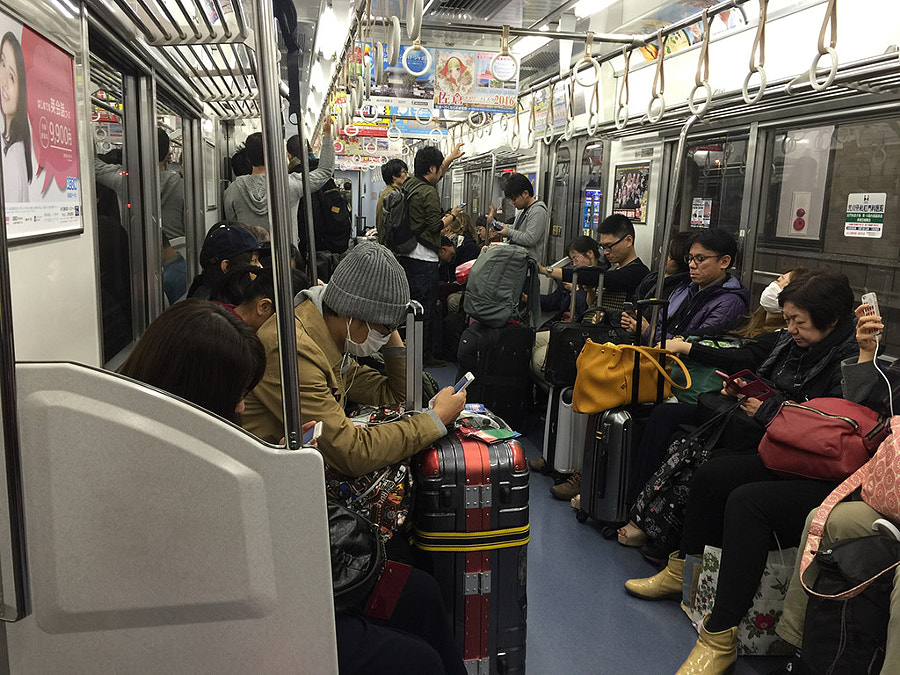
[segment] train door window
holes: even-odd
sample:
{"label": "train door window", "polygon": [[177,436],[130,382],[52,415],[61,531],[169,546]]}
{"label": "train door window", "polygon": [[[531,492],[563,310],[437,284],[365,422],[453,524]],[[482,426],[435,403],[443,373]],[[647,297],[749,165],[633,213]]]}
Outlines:
{"label": "train door window", "polygon": [[554,262],[568,254],[565,248],[567,244],[566,237],[570,235],[566,230],[566,225],[569,221],[567,214],[569,204],[571,165],[571,152],[569,148],[560,144],[557,148],[552,169],[552,177],[550,200],[550,235],[548,243],[548,262]]}
{"label": "train door window", "polygon": [[884,342],[894,356],[900,349],[900,330],[890,330],[890,326],[900,324],[900,160],[900,125],[895,118],[847,122],[775,131],[767,135],[761,210],[762,228],[756,247],[751,291],[758,292],[774,275],[798,266],[838,271],[848,276],[857,298],[864,292],[876,292],[887,327]]}
{"label": "train door window", "polygon": [[123,80],[121,71],[91,54],[92,108],[91,119],[95,158],[95,189],[98,238],[103,347],[103,362],[108,363],[130,345],[134,337],[138,313],[132,290],[132,278],[135,271],[133,251],[134,236],[130,216],[131,205],[127,170]]}
{"label": "train door window", "polygon": [[515,172],[515,167],[501,168],[494,177],[494,204],[498,211],[500,220],[504,222],[509,222],[514,218],[515,212],[515,208],[510,200],[506,198],[504,190],[508,175]]}
{"label": "train door window", "polygon": [[738,238],[746,167],[748,140],[746,136],[727,136],[714,139],[706,139],[689,145],[684,165],[684,179],[681,201],[679,229],[683,231],[693,228],[723,228]]}
{"label": "train door window", "polygon": [[188,222],[185,198],[185,171],[186,149],[190,147],[185,142],[185,126],[181,115],[166,101],[160,99],[157,103],[157,157],[159,161],[159,220],[162,229],[160,267],[158,273],[162,281],[166,304],[172,304],[186,296],[189,281],[187,260],[189,256],[187,241],[187,230]]}
{"label": "train door window", "polygon": [[466,194],[468,203],[466,208],[471,213],[475,214],[479,213],[483,206],[482,201],[482,171],[471,171],[466,173]]}
{"label": "train door window", "polygon": [[575,217],[581,221],[581,234],[599,240],[598,227],[603,218],[603,199],[602,180],[603,146],[595,143],[587,145],[581,154],[580,183],[580,193],[581,199],[577,206]]}

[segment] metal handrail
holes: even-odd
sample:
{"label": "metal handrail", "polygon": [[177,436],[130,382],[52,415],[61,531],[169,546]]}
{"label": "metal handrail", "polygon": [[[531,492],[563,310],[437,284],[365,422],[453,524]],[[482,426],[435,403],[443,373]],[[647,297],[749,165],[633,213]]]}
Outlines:
{"label": "metal handrail", "polygon": [[[276,51],[277,42],[273,23],[274,9],[272,0],[256,0],[253,4],[256,11],[258,75],[262,128],[267,169],[268,195],[268,210],[276,287],[275,292],[285,438],[288,449],[298,449],[302,445],[300,399],[297,368],[296,331],[290,268],[289,223],[296,221],[289,212],[287,190],[288,176],[285,161],[280,102],[280,79]],[[306,192],[309,185],[308,163],[304,160],[304,183]]]}

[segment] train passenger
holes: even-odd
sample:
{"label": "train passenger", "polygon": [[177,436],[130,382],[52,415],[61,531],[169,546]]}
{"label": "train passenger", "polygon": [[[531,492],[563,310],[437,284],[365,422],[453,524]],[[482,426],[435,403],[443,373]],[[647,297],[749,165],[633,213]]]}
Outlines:
{"label": "train passenger", "polygon": [[[632,300],[636,289],[650,271],[637,255],[634,248],[635,236],[633,225],[626,216],[615,214],[605,219],[598,228],[600,241],[599,247],[604,253],[606,260],[614,266],[603,273],[603,307],[611,309],[621,309],[624,302]],[[541,268],[541,272],[551,278],[571,283],[574,271],[570,268],[557,268],[551,269]],[[596,270],[585,270],[579,276],[579,282],[586,287],[597,287],[601,272],[600,267]]]}
{"label": "train passenger", "polygon": [[[549,233],[549,213],[545,203],[535,197],[534,188],[530,180],[523,174],[513,173],[508,175],[504,189],[504,196],[510,200],[518,212],[512,225],[500,224],[498,232],[500,236],[508,238],[511,243],[527,248],[530,254],[539,264],[543,263],[547,237]],[[494,208],[492,204],[488,223],[496,227],[493,219]]]}
{"label": "train passenger", "polygon": [[[405,400],[406,364],[405,348],[396,329],[405,319],[410,294],[403,270],[387,248],[367,241],[354,247],[337,267],[329,283],[301,292],[296,306],[298,371],[303,420],[322,420],[325,425],[317,443],[326,463],[347,476],[358,476],[404,459],[439,439],[464,406],[465,396],[447,387],[438,394],[432,410],[379,426],[357,428],[343,410],[346,402],[373,405],[395,404]],[[243,425],[252,433],[271,442],[283,438],[282,402],[276,319],[271,317],[258,332],[266,350],[267,368],[263,379],[247,397]],[[383,348],[386,375],[358,364],[353,356],[368,356]]]}
{"label": "train passenger", "polygon": [[172,245],[167,235],[162,233],[162,244],[161,261],[163,269],[163,285],[167,301],[171,305],[185,297],[188,289],[187,282],[187,268],[185,259]]}
{"label": "train passenger", "polygon": [[[666,569],[651,578],[629,580],[625,586],[629,593],[642,599],[681,598],[684,555],[701,553],[707,544],[723,548],[714,609],[702,625],[699,641],[678,673],[725,673],[737,658],[735,643],[738,624],[748,610],[763,573],[773,532],[782,546],[796,546],[802,535],[806,514],[832,491],[837,482],[787,477],[768,470],[757,453],[715,456],[697,469],[691,482],[679,550],[670,555]],[[789,327],[761,368],[774,384],[777,394],[765,400],[746,398],[740,408],[762,428],[771,420],[783,400],[842,395],[841,362],[856,350],[852,293],[846,276],[820,271],[800,281],[789,284],[778,297]],[[739,393],[729,387],[722,392],[731,397]]]}
{"label": "train passenger", "polygon": [[384,200],[391,191],[400,189],[403,183],[408,177],[408,166],[403,160],[394,158],[389,160],[381,166],[381,174],[386,186],[379,196],[376,208],[376,220],[377,240],[379,244],[384,244],[384,237],[382,231],[383,209]]}
{"label": "train passenger", "polygon": [[[855,311],[858,319],[856,336],[860,351],[856,364],[850,358],[842,364],[844,395],[850,400],[862,403],[887,416],[891,415],[888,387],[882,378],[875,376],[874,367],[877,348],[876,335],[885,328],[879,315],[866,315],[860,307]],[[844,501],[834,506],[825,524],[820,548],[824,549],[840,540],[874,535],[872,523],[883,516],[861,501]],[[817,508],[809,512],[800,543],[795,567],[785,598],[782,615],[775,628],[777,634],[791,644],[799,648],[802,641],[808,598],[800,582],[800,560],[806,545],[806,537]],[[894,578],[883,673],[900,666],[900,571],[896,571]],[[806,577],[809,582],[813,578],[810,572]],[[894,408],[900,403],[895,396]],[[898,367],[895,363],[890,370],[895,371]],[[800,672],[795,665],[792,672]]]}
{"label": "train passenger", "polygon": [[[717,348],[676,338],[667,341],[666,348],[680,355],[691,355],[695,362],[733,373],[746,369],[755,371],[771,352],[781,336],[777,333],[786,326],[778,301],[780,291],[793,281],[800,281],[810,275],[810,271],[804,268],[795,268],[779,277],[762,292],[759,306],[748,318],[745,326],[731,334],[743,340],[742,345],[730,348]],[[665,459],[671,436],[683,425],[698,424],[698,404],[689,402],[659,404],[652,410],[633,461],[626,500],[627,504],[634,504],[641,490]],[[643,546],[647,541],[647,536],[632,520],[619,530],[619,542],[628,546]],[[652,558],[665,557],[670,551],[650,551],[643,549]],[[751,446],[755,445],[754,437],[750,436],[747,441]]]}
{"label": "train passenger", "polygon": [[411,253],[397,256],[405,272],[412,299],[420,301],[425,311],[423,362],[426,367],[440,367],[447,364],[437,356],[441,351],[441,325],[437,310],[439,286],[439,256],[441,232],[461,210],[455,207],[443,215],[439,195],[435,186],[456,159],[463,157],[462,144],[460,142],[446,159],[437,147],[425,146],[417,151],[414,161],[414,175],[403,182],[402,190],[407,194],[410,227],[417,238],[417,246]]}
{"label": "train passenger", "polygon": [[[668,298],[676,288],[690,281],[689,266],[685,259],[689,252],[690,246],[691,234],[687,232],[673,232],[670,237],[666,260],[661,298]],[[658,270],[653,270],[644,278],[635,290],[634,296],[635,300],[657,298],[656,291],[658,275]],[[632,334],[636,329],[636,319],[630,314],[621,313],[619,317],[618,324]],[[643,330],[647,330],[650,324],[644,317],[643,324]]]}
{"label": "train passenger", "polygon": [[461,211],[451,223],[441,232],[453,241],[456,252],[454,263],[454,268],[458,265],[477,258],[480,252],[480,247],[477,241],[477,236],[471,214]]}
{"label": "train passenger", "polygon": [[[223,308],[207,300],[189,299],[172,306],[153,321],[141,337],[121,370],[122,374],[181,397],[231,422],[238,422],[244,406],[242,398],[262,378],[266,368],[266,357],[262,344],[249,326]],[[396,593],[397,603],[388,619],[374,619],[353,611],[336,613],[335,620],[339,669],[342,675],[387,672],[414,675],[429,673],[465,674],[464,665],[456,647],[437,583],[426,573],[413,568],[404,584]]]}
{"label": "train passenger", "polygon": [[246,148],[241,148],[234,153],[231,158],[230,163],[234,177],[249,175],[251,174],[253,168],[248,158]]}
{"label": "train passenger", "polygon": [[[675,288],[669,297],[667,337],[695,335],[714,332],[732,324],[749,310],[749,292],[738,279],[727,271],[733,263],[738,248],[732,235],[721,229],[704,229],[692,237],[689,253],[684,258],[689,267],[690,280]],[[661,338],[659,327],[653,343],[659,342]],[[650,339],[645,331],[645,339]]]}
{"label": "train passenger", "polygon": [[[252,166],[252,171],[250,175],[236,177],[224,194],[225,219],[269,228],[267,183],[262,134],[258,132],[249,136],[245,142],[247,156]],[[334,149],[331,135],[332,127],[330,117],[326,117],[322,130],[323,136],[321,153],[318,167],[309,173],[311,193],[321,188],[333,174],[334,158]],[[298,206],[303,193],[303,178],[301,174],[290,173],[287,184],[289,207],[288,213],[297,213]]]}
{"label": "train passenger", "polygon": [[[570,319],[576,321],[588,308],[587,290],[579,284],[579,288],[573,290],[571,282],[561,282],[561,275],[550,277],[558,279],[558,286],[553,292],[541,296],[541,308],[543,312],[554,312],[553,320],[566,319],[570,309],[572,292],[576,293],[576,316]],[[596,240],[587,236],[578,236],[567,247],[568,255],[574,265],[583,266],[596,266],[600,257],[600,248]],[[530,368],[532,376],[539,388],[547,394],[549,386],[544,377],[544,368],[549,340],[550,330],[540,330],[536,333]],[[531,460],[531,469],[540,470],[544,467],[543,458]],[[547,268],[539,267],[541,271],[546,274]]]}
{"label": "train passenger", "polygon": [[259,251],[269,247],[259,242],[253,234],[239,223],[231,223],[223,221],[211,227],[204,241],[199,256],[199,261],[202,271],[194,278],[187,296],[208,299],[213,288],[230,268],[235,265],[259,265]]}
{"label": "train passenger", "polygon": [[25,65],[22,49],[18,39],[13,33],[7,31],[0,42],[0,112],[3,118],[2,148],[3,156],[3,188],[6,203],[25,202],[29,201],[29,186],[33,176],[31,136],[27,112],[27,98]]}

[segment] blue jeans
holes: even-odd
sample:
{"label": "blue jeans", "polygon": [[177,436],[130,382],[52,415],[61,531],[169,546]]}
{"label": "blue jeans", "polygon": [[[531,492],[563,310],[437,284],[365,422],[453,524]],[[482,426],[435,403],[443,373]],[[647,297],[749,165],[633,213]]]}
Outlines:
{"label": "blue jeans", "polygon": [[424,309],[424,336],[423,353],[425,358],[439,356],[441,351],[441,323],[438,311],[439,287],[439,263],[420,260],[399,255],[398,259],[406,274],[410,290],[411,298],[421,303]]}

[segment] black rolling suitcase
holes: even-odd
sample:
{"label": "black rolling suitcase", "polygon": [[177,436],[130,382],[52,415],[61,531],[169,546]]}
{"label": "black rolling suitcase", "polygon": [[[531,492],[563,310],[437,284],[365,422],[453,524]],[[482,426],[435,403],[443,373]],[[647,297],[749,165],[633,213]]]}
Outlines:
{"label": "black rolling suitcase", "polygon": [[531,402],[533,384],[529,374],[529,368],[534,340],[534,332],[529,326],[511,322],[500,328],[490,328],[475,320],[462,334],[457,357],[458,371],[457,379],[469,371],[476,377],[467,390],[467,400],[473,403],[481,403],[517,430],[524,431]]}
{"label": "black rolling suitcase", "polygon": [[[628,519],[628,506],[625,501],[628,488],[628,482],[635,449],[638,445],[649,415],[656,403],[635,404],[611,409],[589,416],[582,467],[580,507],[576,514],[579,521],[584,522],[590,517],[611,525],[624,524]],[[662,332],[665,336],[667,300],[647,300],[636,303],[638,313],[637,330],[640,335],[642,310],[658,306],[660,310]],[[658,384],[657,403],[662,401],[664,384],[661,378]],[[634,387],[635,401],[638,396],[638,388]],[[635,382],[640,380],[635,372]]]}
{"label": "black rolling suitcase", "polygon": [[522,446],[515,439],[488,444],[478,439],[463,436],[457,431],[447,435],[433,447],[418,454],[413,464],[416,486],[412,542],[428,559],[441,589],[469,673],[497,675],[525,672],[527,543],[529,538],[528,495],[528,471]]}

